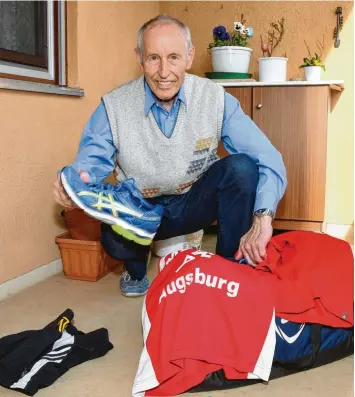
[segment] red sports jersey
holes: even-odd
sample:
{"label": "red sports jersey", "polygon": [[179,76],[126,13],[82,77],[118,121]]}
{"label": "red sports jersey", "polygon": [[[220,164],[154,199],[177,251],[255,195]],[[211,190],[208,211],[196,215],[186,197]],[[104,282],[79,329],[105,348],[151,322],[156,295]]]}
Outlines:
{"label": "red sports jersey", "polygon": [[315,323],[335,327],[352,327],[354,323],[353,307],[354,297],[354,259],[349,243],[322,233],[299,231],[294,231],[274,236],[267,247],[267,259],[256,268],[260,270],[267,268],[271,270],[279,279],[278,287],[279,293],[276,303],[276,316],[290,321],[302,323]]}
{"label": "red sports jersey", "polygon": [[274,309],[277,291],[277,279],[272,274],[254,270],[250,267],[231,262],[213,254],[189,249],[160,259],[160,269],[170,262],[158,275],[149,289],[143,307],[143,324],[144,346],[133,388],[133,396],[170,396],[179,394],[202,382],[208,374],[223,368],[227,379],[259,379],[268,380],[271,369],[275,346],[275,334]]}

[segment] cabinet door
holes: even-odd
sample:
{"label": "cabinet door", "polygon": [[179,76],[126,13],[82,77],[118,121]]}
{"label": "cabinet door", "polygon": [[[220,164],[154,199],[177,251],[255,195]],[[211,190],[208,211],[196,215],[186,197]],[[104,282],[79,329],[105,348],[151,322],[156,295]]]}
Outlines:
{"label": "cabinet door", "polygon": [[282,155],[287,170],[288,186],[284,197],[280,203],[276,215],[276,219],[310,221],[322,222],[324,220],[325,196],[326,164],[326,140],[329,90],[327,86],[317,86],[307,87],[253,87],[253,105],[252,112],[253,120],[266,135]]}
{"label": "cabinet door", "polygon": [[[225,90],[233,96],[237,98],[239,100],[241,107],[243,110],[245,114],[249,115],[250,118],[252,115],[252,87],[226,87]],[[223,144],[220,141],[217,154],[222,158],[228,155],[229,154],[224,148]]]}
{"label": "cabinet door", "polygon": [[238,99],[243,110],[245,114],[246,114],[250,117],[252,117],[252,87],[226,87],[225,90],[227,92]]}

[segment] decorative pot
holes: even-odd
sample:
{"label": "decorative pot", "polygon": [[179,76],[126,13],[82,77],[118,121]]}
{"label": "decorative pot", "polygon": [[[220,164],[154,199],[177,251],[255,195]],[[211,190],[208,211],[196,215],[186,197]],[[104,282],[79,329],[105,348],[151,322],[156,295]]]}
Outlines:
{"label": "decorative pot", "polygon": [[305,79],[307,81],[320,81],[321,79],[321,74],[322,68],[319,66],[305,66],[307,67],[303,67],[304,71]]}
{"label": "decorative pot", "polygon": [[244,73],[248,73],[251,55],[253,51],[251,48],[238,46],[224,46],[220,47],[215,47],[211,49],[212,62],[213,72],[229,72]]}
{"label": "decorative pot", "polygon": [[83,210],[78,208],[76,208],[69,210],[62,210],[62,217],[64,218],[65,224],[69,232],[71,238],[76,240],[91,241],[100,241],[101,229],[101,221],[93,218],[85,214]]}
{"label": "decorative pot", "polygon": [[263,57],[258,59],[259,65],[259,82],[283,82],[287,81],[287,65],[288,59],[283,57]]}
{"label": "decorative pot", "polygon": [[67,232],[56,237],[55,240],[59,247],[62,261],[64,274],[70,279],[96,282],[110,272],[122,272],[123,266],[123,262],[117,261],[109,256],[104,250],[100,242],[101,241],[93,241],[77,240],[70,238],[70,234]]}

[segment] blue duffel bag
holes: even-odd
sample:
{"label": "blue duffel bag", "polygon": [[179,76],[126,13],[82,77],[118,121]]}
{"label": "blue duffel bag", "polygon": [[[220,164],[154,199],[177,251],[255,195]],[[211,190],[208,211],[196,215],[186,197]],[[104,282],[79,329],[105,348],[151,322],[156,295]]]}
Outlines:
{"label": "blue duffel bag", "polygon": [[301,324],[290,322],[276,317],[276,345],[274,359],[274,366],[280,366],[287,369],[294,370],[302,370],[332,362],[353,353],[353,336],[354,332],[353,328],[335,328],[323,326],[316,324]]}
{"label": "blue duffel bag", "polygon": [[[270,376],[269,381],[304,370],[318,367],[333,362],[351,355],[354,353],[354,328],[333,328],[324,326],[317,324],[302,324],[290,322],[276,317],[276,344],[273,364]],[[208,375],[201,384],[189,390],[191,392],[211,391],[216,390],[236,388],[262,382],[261,380],[230,380],[225,378],[223,370],[219,370]]]}

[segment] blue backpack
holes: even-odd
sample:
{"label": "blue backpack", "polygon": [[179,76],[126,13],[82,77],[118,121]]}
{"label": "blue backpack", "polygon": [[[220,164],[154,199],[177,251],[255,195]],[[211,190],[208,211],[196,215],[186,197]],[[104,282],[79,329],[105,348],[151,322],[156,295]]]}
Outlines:
{"label": "blue backpack", "polygon": [[[276,344],[273,364],[270,376],[269,381],[304,370],[321,366],[346,357],[353,354],[354,350],[354,328],[334,328],[323,326],[319,324],[302,324],[290,322],[276,317]],[[201,384],[189,390],[191,392],[197,392],[236,388],[262,382],[261,380],[230,380],[225,378],[223,369],[209,374]]]}

